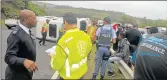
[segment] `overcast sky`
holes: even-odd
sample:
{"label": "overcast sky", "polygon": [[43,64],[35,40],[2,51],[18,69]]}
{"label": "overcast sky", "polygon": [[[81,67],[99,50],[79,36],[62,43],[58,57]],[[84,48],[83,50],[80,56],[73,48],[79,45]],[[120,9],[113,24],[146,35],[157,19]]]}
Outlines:
{"label": "overcast sky", "polygon": [[67,5],[75,7],[92,8],[94,9],[107,10],[122,12],[123,12],[129,15],[137,17],[144,17],[144,16],[149,19],[166,19],[167,21],[167,1],[41,1],[39,2],[43,2],[59,5]]}

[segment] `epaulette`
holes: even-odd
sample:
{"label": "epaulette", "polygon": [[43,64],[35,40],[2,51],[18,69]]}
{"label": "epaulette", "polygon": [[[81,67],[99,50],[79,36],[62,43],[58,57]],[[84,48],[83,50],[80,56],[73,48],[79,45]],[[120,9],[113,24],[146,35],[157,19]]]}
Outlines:
{"label": "epaulette", "polygon": [[19,30],[20,29],[15,28],[12,32],[12,34],[17,34]]}

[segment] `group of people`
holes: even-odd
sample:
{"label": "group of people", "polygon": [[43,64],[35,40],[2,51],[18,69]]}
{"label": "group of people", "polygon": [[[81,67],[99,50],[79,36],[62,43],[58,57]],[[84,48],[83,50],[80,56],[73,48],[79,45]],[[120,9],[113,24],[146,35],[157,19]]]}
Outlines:
{"label": "group of people", "polygon": [[[149,34],[144,38],[142,38],[142,35],[135,25],[128,30],[123,30],[120,25],[117,32],[112,27],[110,18],[106,17],[103,19],[104,23],[103,27],[95,28],[95,32],[87,31],[91,33],[90,34],[77,28],[77,17],[72,13],[68,13],[63,16],[63,26],[65,33],[61,36],[56,44],[54,54],[50,54],[49,56],[51,60],[51,66],[54,70],[58,71],[60,79],[83,79],[83,77],[86,73],[88,69],[87,62],[88,55],[92,49],[92,41],[95,41],[97,49],[95,56],[95,66],[93,74],[92,79],[96,79],[101,67],[100,79],[103,80],[105,75],[106,68],[109,67],[108,75],[113,76],[114,74],[111,65],[110,67],[111,62],[118,60],[123,60],[130,66],[132,65],[135,66],[134,73],[134,79],[145,80],[167,79],[167,50],[167,33],[157,33],[156,28],[148,30],[153,34]],[[8,37],[7,42],[7,48],[5,57],[5,61],[8,65],[6,69],[5,76],[5,80],[32,80],[33,74],[38,68],[36,62],[36,45],[34,36],[31,32],[31,28],[35,27],[37,22],[35,12],[28,10],[22,10],[19,15],[20,19],[19,24],[11,33]],[[46,29],[49,24],[45,24],[41,31],[43,36],[43,40],[46,40],[47,31]],[[111,53],[110,49],[112,44],[114,44],[115,53]],[[131,58],[128,56],[133,56],[132,63],[134,64],[131,64]],[[94,37],[90,37],[91,34],[95,35]],[[43,42],[41,40],[39,43]],[[42,44],[45,45],[45,43]]]}

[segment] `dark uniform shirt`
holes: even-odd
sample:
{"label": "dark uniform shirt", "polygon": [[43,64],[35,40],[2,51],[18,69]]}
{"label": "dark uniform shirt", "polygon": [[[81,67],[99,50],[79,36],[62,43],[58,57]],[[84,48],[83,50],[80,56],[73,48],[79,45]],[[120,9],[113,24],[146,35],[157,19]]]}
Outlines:
{"label": "dark uniform shirt", "polygon": [[24,60],[27,59],[31,60],[35,62],[36,60],[36,48],[35,44],[34,37],[33,37],[25,32],[20,26],[17,26],[11,33],[8,37],[7,42],[7,48],[5,57],[5,61],[8,65],[6,69],[5,76],[6,79],[9,80],[28,80],[32,79],[32,71],[27,70],[24,66]]}
{"label": "dark uniform shirt", "polygon": [[155,34],[150,36],[146,39],[143,40],[139,46],[139,47],[137,51],[136,62],[135,67],[134,78],[138,80],[167,80],[167,35],[161,34],[163,33],[157,33],[159,34]]}

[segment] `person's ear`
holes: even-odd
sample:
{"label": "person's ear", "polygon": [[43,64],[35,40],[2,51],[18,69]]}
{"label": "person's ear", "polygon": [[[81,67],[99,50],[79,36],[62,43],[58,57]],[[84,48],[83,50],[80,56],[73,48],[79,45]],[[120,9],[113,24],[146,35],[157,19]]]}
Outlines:
{"label": "person's ear", "polygon": [[68,27],[68,22],[66,21],[64,21],[64,28],[67,29]]}
{"label": "person's ear", "polygon": [[68,25],[68,22],[66,21],[63,23],[66,25]]}

